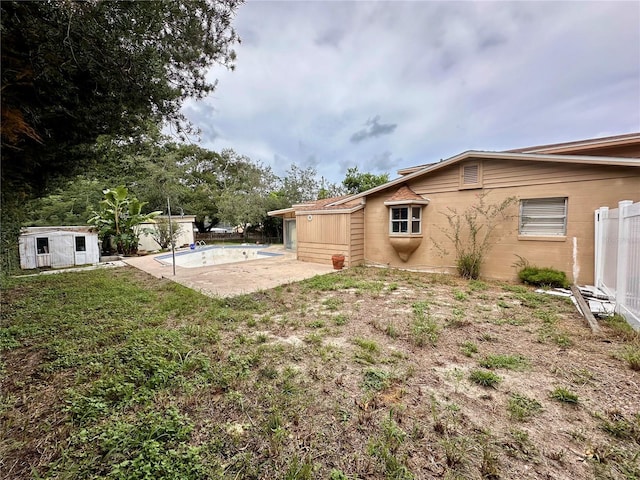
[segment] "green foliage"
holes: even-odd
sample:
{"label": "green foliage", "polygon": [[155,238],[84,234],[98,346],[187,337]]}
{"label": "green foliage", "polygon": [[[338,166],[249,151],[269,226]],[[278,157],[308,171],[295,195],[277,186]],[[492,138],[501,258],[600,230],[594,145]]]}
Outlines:
{"label": "green foliage", "polygon": [[158,245],[162,249],[166,249],[175,244],[177,239],[180,234],[180,225],[176,222],[169,223],[168,219],[161,218],[155,221],[155,228],[146,229],[145,233],[148,233]]}
{"label": "green foliage", "polygon": [[276,178],[269,167],[252,161],[247,157],[236,154],[233,150],[224,150],[221,155],[225,158],[232,171],[232,175],[227,174],[223,179],[222,186],[218,200],[219,217],[230,225],[240,225],[246,234],[250,225],[258,225],[266,215],[269,193],[273,190]]}
{"label": "green foliage", "polygon": [[564,403],[577,404],[579,399],[578,395],[563,387],[557,387],[550,394],[551,398]]}
{"label": "green foliage", "polygon": [[392,480],[411,480],[415,477],[406,465],[406,460],[405,456],[399,455],[399,450],[406,438],[406,434],[397,424],[390,415],[382,424],[382,434],[371,440],[367,448],[367,452],[372,456],[380,461],[384,465],[386,478]]}
{"label": "green foliage", "polygon": [[518,272],[518,277],[526,284],[548,287],[555,287],[566,288],[569,286],[569,282],[566,276],[565,272],[559,271],[552,268],[541,268],[533,266],[528,266]]}
{"label": "green foliage", "polygon": [[494,387],[502,381],[502,378],[496,374],[490,371],[484,370],[472,370],[469,375],[470,381],[484,387]]}
{"label": "green foliage", "polygon": [[154,478],[197,480],[204,478],[212,473],[203,460],[201,448],[188,445],[193,427],[190,421],[174,409],[168,409],[163,412],[150,411],[142,414],[133,419],[115,416],[105,423],[79,431],[71,437],[69,446],[63,459],[51,468],[47,475],[56,478],[88,478],[98,473],[106,477],[121,480],[140,480]]}
{"label": "green foliage", "polygon": [[[447,227],[441,229],[446,239],[450,241],[454,251],[457,270],[461,277],[469,279],[475,279],[479,277],[481,268],[487,253],[495,241],[493,234],[499,224],[509,218],[508,211],[517,200],[515,197],[509,197],[497,204],[487,204],[486,199],[488,192],[477,195],[477,202],[462,212],[449,207],[446,211],[440,212],[447,218]],[[442,256],[450,255],[447,248],[433,239],[435,246]]]}
{"label": "green foliage", "polygon": [[411,333],[410,340],[417,346],[424,346],[428,344],[435,346],[439,336],[440,328],[435,320],[430,317],[428,310],[428,303],[422,302],[415,302],[413,305],[413,318],[411,324]]}
{"label": "green foliage", "polygon": [[357,166],[348,168],[345,178],[342,183],[348,194],[357,194],[388,182],[389,178],[388,174],[375,175],[370,173],[360,173]]}
{"label": "green foliage", "polygon": [[517,393],[512,393],[509,398],[508,402],[507,409],[512,419],[523,421],[540,412],[543,410],[541,403],[536,400]]}
{"label": "green foliage", "polygon": [[363,386],[365,390],[378,391],[384,390],[389,387],[391,379],[391,375],[387,372],[382,370],[376,369],[367,369],[364,374]]}
{"label": "green foliage", "polygon": [[470,358],[473,354],[478,352],[478,348],[476,344],[472,342],[468,341],[466,341],[461,345],[461,349],[464,355]]}
{"label": "green foliage", "polygon": [[492,369],[499,368],[513,370],[524,370],[529,366],[529,362],[525,357],[518,355],[488,355],[479,361],[479,365],[485,368]]}
{"label": "green foliage", "polygon": [[150,123],[157,125],[170,121],[182,128],[187,127],[181,108],[187,98],[201,98],[214,90],[215,84],[206,78],[211,66],[218,64],[232,68],[236,55],[232,49],[238,39],[230,23],[239,2],[232,0],[217,2],[193,0],[188,9],[175,2],[31,2],[9,1],[1,2],[2,38],[2,175],[4,185],[23,191],[44,186],[47,179],[57,174],[66,175],[81,170],[83,160],[91,158],[87,148],[102,134],[110,134],[124,138],[138,137]]}
{"label": "green foliage", "polygon": [[130,197],[128,189],[122,185],[113,189],[107,189],[103,191],[105,198],[100,203],[100,209],[87,221],[97,229],[103,242],[103,250],[107,250],[113,242],[118,253],[129,254],[137,253],[139,237],[136,227],[142,223],[153,218],[163,212],[157,211],[142,215],[142,209],[145,204],[134,197]]}
{"label": "green foliage", "polygon": [[640,343],[636,343],[634,344],[630,344],[624,347],[621,353],[620,352],[620,357],[627,362],[629,368],[636,371],[640,371]]}

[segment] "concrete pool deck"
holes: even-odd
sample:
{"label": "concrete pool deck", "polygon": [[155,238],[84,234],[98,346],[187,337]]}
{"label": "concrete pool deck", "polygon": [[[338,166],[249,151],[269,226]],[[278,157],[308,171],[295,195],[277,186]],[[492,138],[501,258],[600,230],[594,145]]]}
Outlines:
{"label": "concrete pool deck", "polygon": [[176,282],[210,296],[226,297],[249,293],[273,288],[277,286],[329,273],[334,271],[331,265],[326,265],[297,261],[295,253],[285,251],[282,246],[273,246],[265,249],[266,252],[278,253],[282,255],[256,260],[191,268],[176,266],[174,277],[172,265],[164,265],[154,258],[168,254],[165,252],[160,254],[135,257],[122,258],[125,263],[158,278],[165,278]]}

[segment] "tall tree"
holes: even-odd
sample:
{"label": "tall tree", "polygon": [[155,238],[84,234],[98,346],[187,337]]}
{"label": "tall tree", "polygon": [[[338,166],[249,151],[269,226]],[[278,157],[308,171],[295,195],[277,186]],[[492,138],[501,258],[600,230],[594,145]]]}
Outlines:
{"label": "tall tree", "polygon": [[185,99],[202,97],[212,91],[216,85],[205,78],[209,67],[218,64],[233,68],[235,54],[232,48],[238,38],[231,24],[239,0],[191,0],[187,3],[170,0],[158,0],[142,2],[116,1],[49,1],[36,2],[4,1],[0,3],[2,42],[2,180],[14,187],[41,188],[51,175],[73,173],[78,162],[87,153],[82,147],[92,144],[100,134],[134,137],[141,133],[151,121],[156,124],[167,121],[184,128],[185,124],[180,108]]}
{"label": "tall tree", "polygon": [[267,212],[269,194],[273,191],[276,179],[270,168],[254,162],[246,156],[239,155],[232,150],[223,150],[221,155],[226,163],[226,168],[221,174],[222,188],[218,202],[220,218],[232,225],[238,225],[242,227],[246,237],[249,226],[255,226],[261,223]]}
{"label": "tall tree", "polygon": [[342,183],[349,194],[353,194],[360,193],[388,182],[390,177],[387,173],[378,175],[360,172],[357,166],[348,169],[345,178]]}

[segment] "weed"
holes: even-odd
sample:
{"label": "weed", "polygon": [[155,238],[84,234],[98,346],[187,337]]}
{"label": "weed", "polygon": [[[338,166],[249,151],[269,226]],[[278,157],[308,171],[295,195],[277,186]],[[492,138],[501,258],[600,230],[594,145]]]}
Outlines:
{"label": "weed", "polygon": [[507,409],[512,419],[522,421],[524,421],[543,410],[541,403],[536,400],[520,394],[512,393],[508,401]]}
{"label": "weed", "polygon": [[313,462],[308,459],[301,460],[296,456],[294,456],[287,466],[287,469],[284,475],[283,480],[309,480],[313,479]]}
{"label": "weed", "polygon": [[496,480],[500,479],[499,467],[500,467],[498,455],[493,446],[483,439],[480,443],[482,454],[480,469],[481,478],[488,480]]}
{"label": "weed", "polygon": [[344,302],[341,298],[333,297],[324,300],[322,303],[324,305],[327,310],[334,311],[338,310],[343,304]]}
{"label": "weed", "polygon": [[489,287],[488,284],[480,280],[476,280],[472,279],[468,281],[468,286],[471,291],[483,291],[488,290]]}
{"label": "weed", "polygon": [[379,352],[380,348],[376,341],[359,338],[355,338],[352,342],[364,350],[368,351],[369,352],[375,353]]}
{"label": "weed", "polygon": [[346,315],[342,314],[338,314],[338,315],[333,316],[333,322],[338,326],[346,325],[348,322],[348,318]]}
{"label": "weed", "polygon": [[484,368],[493,369],[499,368],[511,370],[524,370],[529,366],[529,362],[525,357],[518,355],[488,355],[479,361],[479,365]]}
{"label": "weed", "polygon": [[619,354],[622,359],[627,362],[628,366],[633,370],[640,371],[640,343],[637,343],[625,346],[621,353]]}
{"label": "weed", "polygon": [[315,332],[305,336],[304,339],[305,342],[315,346],[319,346],[322,345],[324,336],[320,333],[319,332]]}
{"label": "weed", "polygon": [[579,400],[578,395],[572,392],[565,388],[561,387],[556,387],[550,394],[551,398],[564,403],[573,404],[577,404]]}
{"label": "weed", "polygon": [[612,436],[621,440],[635,441],[636,443],[640,444],[640,414],[636,414],[633,420],[627,419],[620,411],[610,411],[605,414],[607,415],[598,414],[594,415],[600,420],[600,429]]}
{"label": "weed", "polygon": [[495,388],[502,380],[502,378],[493,372],[484,370],[472,370],[469,375],[469,379],[473,382],[484,387],[490,387]]}
{"label": "weed", "polygon": [[363,387],[365,390],[372,391],[381,391],[386,389],[390,386],[391,376],[388,372],[382,370],[374,369],[369,369],[364,372]]}
{"label": "weed", "polygon": [[393,419],[390,414],[389,418],[385,419],[382,424],[382,434],[370,441],[367,450],[369,454],[383,463],[385,470],[386,479],[403,480],[412,480],[414,476],[405,464],[406,462],[406,456],[399,456],[398,451],[406,437],[406,433],[400,428]]}
{"label": "weed", "polygon": [[528,432],[518,429],[510,429],[510,440],[503,443],[503,447],[510,456],[517,457],[528,459],[534,458],[538,453],[536,448],[530,439]]}
{"label": "weed", "polygon": [[483,342],[495,342],[499,339],[497,337],[488,332],[485,332],[479,336],[479,340]]}
{"label": "weed", "polygon": [[201,479],[210,476],[213,472],[206,467],[201,456],[201,449],[189,445],[192,428],[191,423],[173,408],[161,413],[150,411],[132,419],[115,417],[95,427],[80,430],[71,437],[66,453],[60,462],[53,465],[47,476],[67,478],[87,478],[98,476],[124,480],[129,479],[160,478]]}
{"label": "weed", "polygon": [[454,299],[458,301],[464,301],[468,300],[468,296],[464,291],[458,290],[454,290]]}
{"label": "weed", "polygon": [[461,350],[464,355],[468,357],[472,357],[474,353],[478,353],[478,346],[474,343],[469,341],[465,341],[465,342],[461,344]]}
{"label": "weed", "polygon": [[326,325],[325,324],[322,320],[314,320],[308,324],[309,327],[315,329],[322,328]]}
{"label": "weed", "polygon": [[445,461],[448,467],[456,469],[462,466],[468,462],[468,455],[471,453],[472,449],[471,439],[466,436],[459,436],[451,437],[447,436],[447,438],[441,439],[438,442],[444,451]]}
{"label": "weed", "polygon": [[391,323],[389,323],[384,330],[387,335],[392,338],[395,339],[399,337],[399,333],[396,327]]}
{"label": "weed", "polygon": [[435,346],[438,338],[440,329],[435,320],[429,317],[428,312],[428,304],[424,302],[416,302],[413,306],[414,315],[411,326],[411,341],[417,346],[423,346],[429,343]]}
{"label": "weed", "polygon": [[624,316],[617,313],[605,319],[606,325],[610,327],[617,335],[628,341],[638,340],[640,337],[640,333],[636,332],[626,320]]}

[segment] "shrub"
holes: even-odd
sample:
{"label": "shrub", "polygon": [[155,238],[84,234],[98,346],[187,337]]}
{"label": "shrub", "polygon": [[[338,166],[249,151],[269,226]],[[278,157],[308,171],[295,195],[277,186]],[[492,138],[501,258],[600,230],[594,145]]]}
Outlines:
{"label": "shrub", "polygon": [[564,272],[556,270],[552,268],[541,268],[533,266],[527,266],[518,272],[518,277],[526,284],[539,286],[568,288],[569,283]]}

